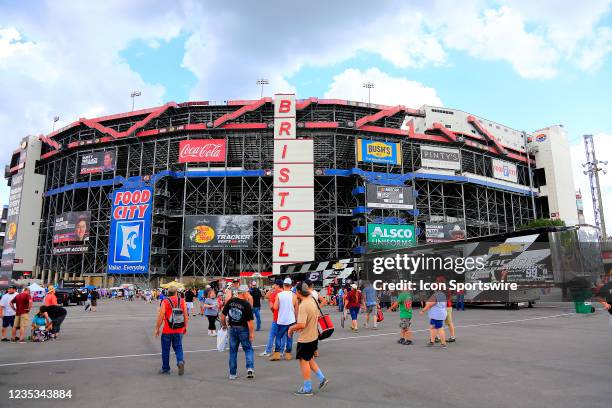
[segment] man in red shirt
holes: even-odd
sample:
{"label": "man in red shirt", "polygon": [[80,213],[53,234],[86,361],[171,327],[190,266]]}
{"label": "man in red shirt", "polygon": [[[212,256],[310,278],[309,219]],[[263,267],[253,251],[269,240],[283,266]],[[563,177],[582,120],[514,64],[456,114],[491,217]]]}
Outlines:
{"label": "man in red shirt", "polygon": [[25,343],[25,329],[30,326],[29,312],[32,308],[33,302],[31,297],[29,288],[26,287],[21,293],[11,300],[11,307],[16,311],[15,323],[12,330],[12,337],[13,341],[17,341],[16,334],[17,328],[19,328],[19,343]]}
{"label": "man in red shirt", "polygon": [[[168,296],[162,301],[156,323],[155,336],[159,338],[160,332],[160,328],[163,323],[163,328],[161,332],[162,366],[159,372],[161,374],[170,374],[170,367],[169,363],[170,353],[170,346],[174,350],[176,357],[179,375],[183,375],[185,366],[182,343],[182,337],[187,333],[188,317],[185,301],[178,296],[175,288],[168,289]],[[172,309],[181,309],[184,322],[180,327],[172,328],[171,321],[178,322],[177,315]]]}
{"label": "man in red shirt", "polygon": [[[267,295],[269,307],[273,314],[273,321],[271,325],[268,342],[265,349],[259,356],[263,357],[270,356],[272,352],[272,348],[275,343],[275,340],[278,328],[277,322],[278,316],[278,310],[274,310],[273,306],[277,297],[278,293],[282,292],[282,280],[277,278],[274,284],[273,284],[271,292]],[[283,349],[285,346],[283,344]]]}

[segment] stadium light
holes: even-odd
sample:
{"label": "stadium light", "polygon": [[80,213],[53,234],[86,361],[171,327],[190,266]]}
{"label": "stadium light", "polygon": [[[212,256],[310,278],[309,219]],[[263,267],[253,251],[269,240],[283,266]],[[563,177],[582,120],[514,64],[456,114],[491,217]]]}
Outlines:
{"label": "stadium light", "polygon": [[53,124],[52,131],[53,132],[55,128],[55,124],[59,121],[60,117],[58,116],[54,116],[53,120]]}
{"label": "stadium light", "polygon": [[263,98],[263,92],[264,86],[269,84],[269,80],[265,78],[261,78],[256,81],[256,84],[261,86],[261,89],[260,98]]}
{"label": "stadium light", "polygon": [[368,89],[368,105],[370,105],[371,89],[372,89],[376,86],[375,85],[373,82],[367,81],[368,82],[364,82],[362,86],[367,89]]}
{"label": "stadium light", "polygon": [[132,99],[132,111],[134,111],[134,105],[135,97],[141,96],[141,92],[139,91],[133,91],[130,95]]}

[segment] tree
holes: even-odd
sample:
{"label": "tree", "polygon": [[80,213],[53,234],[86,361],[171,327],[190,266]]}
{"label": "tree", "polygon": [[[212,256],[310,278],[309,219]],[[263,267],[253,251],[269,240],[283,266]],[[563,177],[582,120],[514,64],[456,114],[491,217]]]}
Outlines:
{"label": "tree", "polygon": [[551,219],[539,218],[541,219],[536,219],[526,224],[521,225],[516,229],[520,230],[536,228],[549,227],[562,227],[566,226],[564,221],[557,219]]}

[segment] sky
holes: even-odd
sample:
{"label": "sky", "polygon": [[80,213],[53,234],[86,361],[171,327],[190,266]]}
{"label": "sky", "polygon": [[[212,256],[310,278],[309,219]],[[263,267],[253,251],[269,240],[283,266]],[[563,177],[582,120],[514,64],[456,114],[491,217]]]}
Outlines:
{"label": "sky", "polygon": [[[555,124],[563,124],[570,137],[575,186],[583,191],[587,221],[593,222],[588,181],[580,166],[585,160],[582,134],[594,134],[599,160],[612,160],[612,0],[546,0],[334,1],[310,0],[307,7],[302,3],[273,0],[262,2],[236,0],[229,2],[200,0],[148,1],[143,0],[91,2],[57,0],[51,1],[0,1],[0,159],[6,164],[22,136],[50,133],[54,116],[59,116],[58,128],[80,118],[130,111],[132,90],[142,91],[135,103],[137,108],[156,106],[169,101],[255,99],[261,94],[255,80],[266,77],[271,83],[263,89],[267,97],[276,92],[296,92],[298,98],[315,97],[368,101],[362,82],[372,81],[371,102],[389,105],[400,104],[413,107],[429,104],[461,109],[520,130],[531,131]],[[600,173],[607,213],[606,220],[612,229],[612,177]],[[7,203],[8,187],[0,186],[0,203]]]}

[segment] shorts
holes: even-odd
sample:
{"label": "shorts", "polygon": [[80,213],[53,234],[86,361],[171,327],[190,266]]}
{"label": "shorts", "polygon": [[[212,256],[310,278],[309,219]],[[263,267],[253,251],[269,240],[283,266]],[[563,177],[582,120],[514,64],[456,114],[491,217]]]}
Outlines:
{"label": "shorts", "polygon": [[443,328],[444,322],[444,320],[442,320],[430,319],[430,325],[434,327],[432,328],[439,329]]}
{"label": "shorts", "polygon": [[194,305],[193,306],[193,302],[186,302],[186,308],[190,310],[193,309]]}
{"label": "shorts", "polygon": [[22,328],[27,329],[30,325],[30,323],[29,314],[25,313],[17,316],[15,318],[14,328]]}
{"label": "shorts", "polygon": [[446,325],[448,325],[452,324],[452,312],[453,308],[451,307],[447,307],[447,315],[444,321]]}
{"label": "shorts", "polygon": [[400,329],[405,330],[409,329],[411,326],[411,318],[400,318],[400,322],[399,325]]}
{"label": "shorts", "polygon": [[375,303],[374,305],[370,305],[366,306],[366,312],[369,314],[375,314],[377,311],[377,306]]}
{"label": "shorts", "polygon": [[349,308],[350,313],[351,317],[351,320],[357,320],[360,309],[360,307],[351,307],[353,308]]}
{"label": "shorts", "polygon": [[296,359],[302,359],[300,360],[310,361],[313,357],[318,348],[318,340],[314,340],[316,341],[305,343],[297,343]]}
{"label": "shorts", "polygon": [[15,317],[16,316],[3,316],[2,321],[2,328],[14,327]]}

